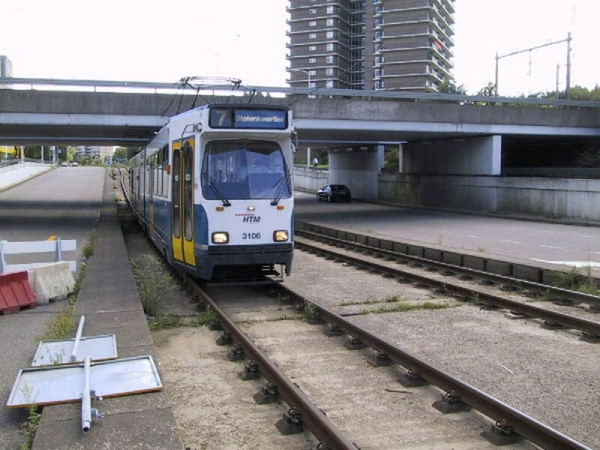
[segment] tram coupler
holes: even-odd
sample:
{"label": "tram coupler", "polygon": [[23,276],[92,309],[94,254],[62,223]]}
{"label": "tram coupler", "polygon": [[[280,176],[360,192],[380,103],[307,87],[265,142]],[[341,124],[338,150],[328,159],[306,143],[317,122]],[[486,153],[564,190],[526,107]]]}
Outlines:
{"label": "tram coupler", "polygon": [[304,427],[301,415],[295,408],[290,408],[287,413],[284,413],[282,418],[276,423],[276,427],[282,435],[300,434],[304,431]]}
{"label": "tram coupler", "polygon": [[216,344],[220,346],[231,345],[233,341],[232,338],[231,334],[228,332],[222,332],[216,340]]}
{"label": "tram coupler", "polygon": [[245,354],[244,349],[241,345],[237,344],[234,344],[227,354],[227,359],[230,361],[234,362],[239,361],[245,359]]}
{"label": "tram coupler", "polygon": [[379,367],[390,366],[393,362],[386,353],[378,352],[376,351],[374,355],[368,358],[368,362],[371,366],[375,367]]}
{"label": "tram coupler", "polygon": [[442,399],[434,402],[432,406],[444,414],[466,411],[470,409],[468,405],[461,400],[460,395],[454,391],[450,391],[442,394]]}
{"label": "tram coupler", "polygon": [[254,361],[248,361],[244,366],[243,371],[239,374],[240,378],[244,381],[252,380],[256,380],[260,378],[260,372],[258,364]]}
{"label": "tram coupler", "polygon": [[324,333],[326,336],[331,337],[339,336],[344,334],[343,330],[339,327],[337,325],[329,324],[325,332]]}
{"label": "tram coupler", "polygon": [[349,350],[357,350],[365,348],[365,344],[358,338],[357,338],[350,336],[348,340],[344,343],[344,347]]}
{"label": "tram coupler", "polygon": [[210,322],[208,326],[209,330],[214,331],[219,331],[223,330],[221,322],[218,320],[214,320]]}
{"label": "tram coupler", "polygon": [[495,423],[490,425],[490,428],[480,433],[482,437],[491,443],[497,446],[502,446],[516,443],[523,439],[521,435],[517,434],[512,428],[513,427],[504,420],[500,420]]}
{"label": "tram coupler", "polygon": [[399,377],[398,382],[404,386],[409,388],[416,387],[420,387],[428,384],[428,381],[424,379],[418,371],[410,369],[403,374]]}
{"label": "tram coupler", "polygon": [[261,387],[260,391],[255,394],[253,398],[257,404],[266,404],[277,403],[279,400],[278,390],[277,386],[271,383],[267,383]]}

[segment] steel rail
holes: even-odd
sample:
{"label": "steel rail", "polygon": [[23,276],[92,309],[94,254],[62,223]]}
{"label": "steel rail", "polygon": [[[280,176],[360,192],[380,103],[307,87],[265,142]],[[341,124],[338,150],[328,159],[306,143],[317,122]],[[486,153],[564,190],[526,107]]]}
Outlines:
{"label": "steel rail", "polygon": [[235,342],[242,346],[247,357],[257,363],[263,376],[275,384],[278,389],[278,393],[288,405],[300,413],[302,420],[316,437],[330,449],[351,450],[357,450],[357,448],[344,433],[339,430],[320,409],[318,409],[298,387],[284,375],[282,371],[265,355],[263,351],[252,342],[227,316],[205,292],[187,275],[182,275],[184,279],[198,297],[209,306],[217,315],[221,324],[230,334]]}
{"label": "steel rail", "polygon": [[[358,339],[371,348],[388,357],[396,363],[419,374],[425,380],[447,392],[453,391],[459,395],[462,402],[477,410],[498,422],[507,423],[512,431],[546,449],[557,450],[591,450],[591,448],[563,434],[472,386],[447,374],[440,369],[399,348],[388,341],[364,330],[328,309],[320,305],[312,304],[317,313],[318,317],[329,323],[338,327],[350,336]],[[280,284],[279,289],[291,298],[304,302],[307,300]]]}
{"label": "steel rail", "polygon": [[413,255],[396,252],[360,243],[324,235],[314,232],[303,230],[296,230],[294,234],[310,238],[309,239],[332,243],[370,252],[376,252],[386,257],[397,259],[402,259],[418,263],[429,265],[440,269],[468,274],[479,277],[495,280],[499,282],[508,283],[524,287],[547,291],[551,293],[560,294],[572,301],[586,303],[600,308],[600,297],[595,295],[585,293],[522,279],[507,276],[494,273],[451,264]]}
{"label": "steel rail", "polygon": [[296,238],[295,243],[296,248],[307,249],[327,255],[333,258],[343,259],[357,266],[367,267],[374,270],[390,273],[395,276],[409,278],[427,284],[440,287],[467,298],[476,295],[478,302],[503,308],[525,316],[536,317],[546,321],[552,325],[557,325],[571,329],[576,329],[585,333],[592,339],[600,337],[600,323],[578,318],[497,296],[483,291],[465,287],[444,281],[436,280],[425,276],[360,259],[355,257],[314,246]]}

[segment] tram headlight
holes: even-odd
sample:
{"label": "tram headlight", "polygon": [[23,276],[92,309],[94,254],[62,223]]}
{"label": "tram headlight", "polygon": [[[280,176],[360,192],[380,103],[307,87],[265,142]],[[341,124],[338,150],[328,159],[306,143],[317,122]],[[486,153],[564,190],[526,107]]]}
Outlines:
{"label": "tram headlight", "polygon": [[289,237],[289,234],[287,230],[276,230],[273,235],[273,240],[276,242],[283,242],[288,241]]}
{"label": "tram headlight", "polygon": [[227,244],[229,241],[229,236],[227,232],[216,232],[212,233],[212,242],[215,244]]}

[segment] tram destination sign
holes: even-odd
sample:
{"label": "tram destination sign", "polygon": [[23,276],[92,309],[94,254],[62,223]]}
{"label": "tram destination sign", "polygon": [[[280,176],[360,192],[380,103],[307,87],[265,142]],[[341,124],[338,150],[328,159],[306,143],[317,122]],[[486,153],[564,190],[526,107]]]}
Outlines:
{"label": "tram destination sign", "polygon": [[288,111],[284,109],[274,109],[258,108],[254,109],[246,107],[219,107],[210,109],[209,124],[211,128],[259,129],[286,129],[288,126]]}

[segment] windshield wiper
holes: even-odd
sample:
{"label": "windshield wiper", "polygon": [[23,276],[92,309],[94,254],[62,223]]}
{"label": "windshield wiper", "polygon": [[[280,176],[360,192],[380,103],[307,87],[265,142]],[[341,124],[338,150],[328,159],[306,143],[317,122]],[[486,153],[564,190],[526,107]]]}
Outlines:
{"label": "windshield wiper", "polygon": [[287,173],[287,174],[281,177],[270,190],[277,189],[275,193],[275,198],[269,203],[273,206],[279,205],[278,204],[285,188],[289,187],[289,181],[291,178],[291,173]]}
{"label": "windshield wiper", "polygon": [[226,197],[218,188],[215,183],[216,183],[216,180],[211,176],[207,176],[209,175],[205,173],[203,175],[205,179],[208,178],[209,183],[209,186],[220,200],[222,201],[223,205],[223,206],[227,207],[232,206],[230,202]]}

